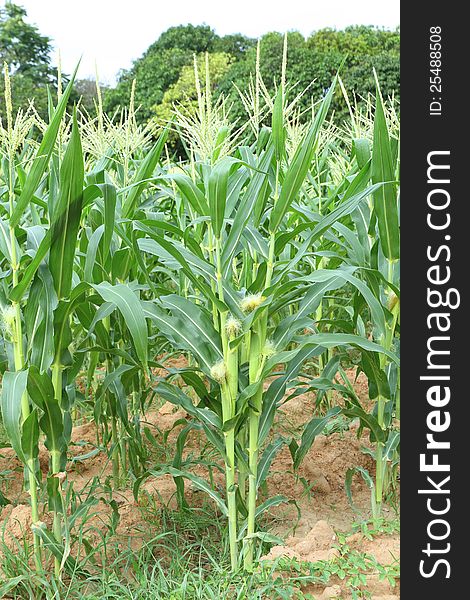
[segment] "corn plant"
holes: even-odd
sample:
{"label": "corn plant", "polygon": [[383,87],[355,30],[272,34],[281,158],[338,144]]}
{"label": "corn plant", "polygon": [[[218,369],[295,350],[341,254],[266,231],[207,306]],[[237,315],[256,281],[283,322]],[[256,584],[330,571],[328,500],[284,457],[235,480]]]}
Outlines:
{"label": "corn plant", "polygon": [[[219,451],[225,464],[226,501],[203,480],[190,472],[181,470],[184,431],[172,472],[181,491],[183,476],[207,492],[227,517],[232,570],[238,569],[242,555],[245,569],[252,571],[256,540],[264,537],[257,529],[257,521],[264,510],[286,499],[278,496],[258,505],[258,491],[283,440],[276,440],[266,445],[278,406],[307,358],[320,355],[329,347],[353,345],[374,356],[384,352],[393,361],[397,358],[389,351],[359,335],[339,333],[317,333],[314,316],[325,293],[352,283],[368,304],[385,333],[384,309],[362,282],[346,269],[299,271],[299,266],[311,249],[336,223],[352,214],[381,184],[369,186],[370,162],[351,180],[344,180],[340,203],[328,213],[299,223],[298,215],[305,210],[296,203],[303,199],[303,187],[317,147],[319,134],[334,90],[334,83],[323,101],[296,152],[289,158],[286,153],[285,96],[281,85],[273,106],[271,131],[264,130],[252,146],[239,146],[233,155],[193,164],[189,172],[184,169],[167,177],[176,184],[175,204],[182,202],[188,216],[186,229],[160,224],[161,232],[147,228],[137,242],[142,251],[157,258],[163,267],[175,273],[167,293],[145,303],[145,311],[172,346],[190,354],[195,365],[182,370],[181,375],[193,394],[188,395],[170,381],[161,381],[156,391],[161,397],[185,408]],[[295,449],[295,461],[298,465],[317,434],[321,432],[329,418],[342,410],[336,406],[325,415],[312,421],[300,446]],[[177,293],[178,272],[182,272],[190,284],[186,296]],[[273,372],[279,376],[267,386]],[[171,195],[172,190],[163,184],[161,188]]]}
{"label": "corn plant", "polygon": [[[321,262],[328,256],[328,269],[340,265],[344,277],[349,272],[349,284],[354,286],[347,295],[346,302],[337,295],[328,300],[325,307],[320,306],[316,313],[321,326],[370,336],[387,351],[398,350],[397,333],[399,329],[400,308],[399,297],[399,236],[397,183],[399,179],[398,138],[396,130],[391,136],[389,122],[393,123],[394,113],[387,112],[378,83],[374,109],[367,118],[351,113],[353,126],[346,133],[352,136],[349,143],[351,158],[347,163],[352,172],[364,171],[365,176],[363,184],[383,182],[370,197],[353,211],[349,222],[334,223],[325,238]],[[377,402],[372,414],[365,411],[343,371],[343,380],[347,388],[338,388],[348,397],[343,414],[352,419],[360,419],[360,433],[364,427],[370,430],[371,441],[375,444],[376,482],[363,470],[358,470],[372,490],[371,502],[373,517],[380,517],[384,492],[393,482],[399,438],[396,422],[400,417],[400,367],[384,353],[380,355],[362,352],[359,368],[369,379],[369,397]],[[336,203],[343,190],[341,181],[338,188],[334,174],[326,179],[331,195],[327,203]],[[329,378],[340,369],[339,356],[329,356],[324,372]],[[369,314],[364,315],[363,304],[368,295]],[[362,316],[372,319],[368,327]],[[341,157],[341,170],[346,165]],[[351,472],[346,487],[350,487]],[[304,386],[303,391],[315,388]]]}
{"label": "corn plant", "polygon": [[[53,195],[46,214],[50,226],[47,231],[38,223],[35,193],[40,185],[53,150],[72,85],[71,81],[56,108],[26,177],[16,152],[20,149],[18,121],[13,125],[8,71],[5,66],[6,102],[8,116],[5,137],[7,141],[6,155],[2,165],[3,176],[6,183],[7,204],[2,204],[2,248],[3,260],[10,268],[3,272],[2,287],[3,313],[8,359],[8,369],[3,375],[2,410],[4,424],[16,453],[25,465],[25,480],[30,493],[34,540],[34,554],[37,570],[41,569],[41,552],[39,535],[38,486],[39,472],[37,459],[38,451],[39,427],[45,433],[47,446],[51,456],[50,475],[48,482],[49,503],[54,513],[54,533],[59,536],[61,506],[60,497],[60,475],[65,441],[63,435],[64,421],[61,403],[61,348],[51,339],[55,326],[61,329],[61,322],[54,319],[54,310],[58,308],[59,300],[69,295],[72,275],[68,242],[72,241],[78,226],[77,214],[81,209],[81,150],[77,134],[76,121],[70,145],[62,164],[60,192]],[[36,391],[36,371],[50,371],[51,379]],[[33,223],[28,227],[22,223],[23,214],[30,209],[33,216]],[[50,269],[41,268],[41,261],[50,249]],[[23,307],[23,294],[34,278],[28,301]],[[28,392],[29,386],[33,391],[31,404]],[[34,365],[35,371],[28,372],[29,364]],[[77,168],[72,180],[69,175]],[[56,558],[56,572],[60,568]],[[23,149],[23,160],[27,150]]]}
{"label": "corn plant", "polygon": [[[207,493],[227,520],[231,568],[252,571],[262,542],[272,539],[259,528],[262,513],[288,499],[281,495],[262,500],[260,492],[278,451],[287,443],[297,469],[317,436],[340,413],[370,430],[376,464],[376,481],[371,483],[373,513],[378,517],[387,487],[392,484],[398,442],[399,394],[398,340],[399,314],[398,143],[378,89],[373,125],[355,124],[354,138],[345,143],[327,117],[338,79],[313,107],[310,119],[302,123],[296,108],[299,97],[285,81],[287,50],[285,46],[281,80],[272,98],[257,71],[253,86],[244,97],[250,127],[231,124],[223,99],[213,105],[208,80],[205,94],[196,80],[198,104],[195,114],[180,115],[151,143],[152,128],[138,128],[133,103],[121,117],[106,118],[98,95],[97,116],[66,114],[73,78],[56,102],[50,96],[50,118],[47,126],[31,113],[12,115],[8,71],[6,77],[7,124],[1,127],[0,248],[2,325],[2,419],[11,444],[25,468],[25,486],[30,494],[36,570],[43,570],[46,549],[53,557],[55,575],[78,568],[72,556],[71,533],[76,517],[71,512],[72,485],[68,478],[68,453],[73,427],[80,420],[95,419],[98,443],[111,457],[114,490],[133,481],[136,498],[145,476],[169,473],[174,477],[180,507],[186,510],[185,479]],[[182,407],[192,417],[179,432],[172,465],[150,465],[140,423],[154,397]],[[190,431],[203,433],[219,454],[225,481],[223,493],[194,472],[183,451]],[[317,406],[298,441],[276,436],[273,426],[278,408],[293,395],[315,391]],[[370,397],[378,402],[371,415],[364,410],[341,365],[353,348],[360,357],[358,366],[368,376]],[[156,379],[151,372],[163,350],[186,354],[188,365]],[[164,149],[171,126],[182,134],[189,160],[179,162]],[[43,439],[49,455],[48,475],[43,483],[38,463],[39,444]],[[52,531],[40,520],[43,497],[52,515]],[[308,377],[302,366],[314,360],[315,376]],[[84,397],[75,389],[78,377],[86,381]],[[34,125],[40,130],[40,142],[30,131]],[[335,405],[333,389],[344,397]]]}
{"label": "corn plant", "polygon": [[[120,248],[114,246],[116,206],[127,215],[132,211],[134,201],[142,191],[141,179],[155,168],[162,142],[145,159],[135,175],[137,182],[116,194],[115,188],[95,173],[86,181],[82,145],[75,111],[66,135],[59,139],[58,134],[62,131],[65,109],[73,84],[73,79],[62,95],[39,146],[29,160],[26,148],[18,158],[17,132],[10,113],[4,135],[7,142],[7,155],[2,164],[7,202],[2,205],[2,263],[9,267],[2,272],[2,292],[4,337],[8,358],[8,367],[3,376],[2,403],[3,422],[14,449],[25,465],[26,484],[30,492],[36,567],[42,569],[41,543],[51,550],[54,557],[56,577],[70,563],[66,513],[63,498],[67,485],[66,462],[72,427],[72,412],[75,399],[75,379],[87,356],[96,368],[96,357],[103,356],[108,369],[103,388],[110,390],[108,398],[113,428],[113,457],[117,463],[116,413],[120,415],[123,426],[129,429],[128,412],[119,403],[123,398],[121,377],[125,372],[147,374],[147,326],[138,295],[124,283],[129,264],[124,250],[115,262],[119,274],[109,281],[105,274]],[[37,458],[42,435],[51,460],[46,485],[49,510],[54,514],[52,533],[39,519],[39,495],[43,489]],[[116,328],[122,340],[116,349],[109,344],[111,316],[117,308]],[[110,357],[118,355],[118,366],[114,365]],[[31,164],[26,172],[21,161]],[[84,251],[84,265],[80,258],[80,250]],[[7,77],[7,104],[9,90]]]}

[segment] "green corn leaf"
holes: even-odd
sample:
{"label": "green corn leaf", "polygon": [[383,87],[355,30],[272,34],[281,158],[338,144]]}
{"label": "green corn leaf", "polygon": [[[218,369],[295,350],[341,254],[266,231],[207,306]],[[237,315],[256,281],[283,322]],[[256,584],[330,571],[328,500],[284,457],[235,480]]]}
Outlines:
{"label": "green corn leaf", "polygon": [[347,469],[345,476],[345,489],[349,504],[354,511],[359,513],[360,511],[355,506],[353,502],[352,491],[352,486],[353,478],[356,473],[361,475],[364,481],[369,489],[373,489],[374,483],[367,469],[360,467],[355,467]]}
{"label": "green corn leaf", "polygon": [[363,350],[361,364],[363,369],[368,379],[369,397],[371,399],[376,399],[379,395],[387,399],[391,398],[389,381],[386,374],[380,367],[380,363],[377,353],[371,353]]}
{"label": "green corn leaf", "polygon": [[374,209],[377,216],[381,247],[386,257],[391,260],[399,259],[399,239],[400,241],[398,211],[397,190],[395,182],[395,168],[382,99],[379,88],[376,97],[376,108],[374,126],[374,135],[372,155],[372,183],[385,182],[373,195]]}
{"label": "green corn leaf", "polygon": [[131,334],[136,352],[139,359],[145,370],[148,368],[148,358],[147,354],[148,342],[148,333],[147,326],[142,306],[138,297],[127,285],[123,284],[112,285],[107,282],[103,282],[99,284],[93,284],[92,286],[105,301],[113,303],[120,311]]}
{"label": "green corn leaf", "polygon": [[185,298],[174,294],[166,296],[162,296],[160,299],[162,306],[170,311],[173,316],[179,317],[188,330],[191,331],[198,343],[208,347],[208,354],[214,356],[214,362],[222,358],[222,351],[220,338],[220,334],[216,331],[210,318],[201,308]]}
{"label": "green corn leaf", "polygon": [[112,237],[114,232],[116,213],[116,204],[117,200],[116,193],[116,189],[113,185],[105,183],[95,183],[87,186],[83,192],[83,208],[85,208],[100,196],[103,198],[104,209],[103,214],[104,227],[103,246],[103,258],[105,261],[109,253]]}
{"label": "green corn leaf", "polygon": [[[175,449],[175,453],[172,465],[174,469],[180,470],[182,466],[184,448],[188,434],[193,430],[193,425],[189,424],[182,429],[178,436]],[[178,507],[181,509],[185,509],[189,508],[184,495],[184,477],[178,476],[173,478],[177,489],[177,493]]]}
{"label": "green corn leaf", "polygon": [[50,378],[47,373],[41,373],[35,366],[30,367],[28,375],[27,388],[32,401],[43,411],[43,415],[39,421],[39,425],[45,436],[45,444],[48,450],[52,453],[62,453],[65,448],[64,427],[63,416],[58,401],[55,397],[54,389]]}
{"label": "green corn leaf", "polygon": [[339,277],[334,277],[312,284],[302,300],[296,313],[284,319],[276,329],[273,335],[273,341],[278,349],[283,349],[292,339],[295,333],[302,325],[302,320],[315,312],[326,292],[340,288],[344,285],[344,281]]}
{"label": "green corn leaf", "polygon": [[393,456],[397,449],[400,443],[400,430],[392,430],[389,434],[385,446],[383,456],[383,461],[393,461]]}
{"label": "green corn leaf", "polygon": [[22,448],[26,461],[30,461],[37,458],[39,451],[38,443],[39,439],[39,427],[37,410],[33,409],[25,420],[22,426]]}
{"label": "green corn leaf", "polygon": [[75,78],[79,65],[77,64],[68,84],[55,110],[49,125],[43,136],[42,141],[36,153],[36,157],[33,162],[25,182],[20,196],[10,217],[10,227],[17,227],[23,213],[27,206],[31,201],[38,187],[47,167],[54,148],[60,125],[68,103],[70,95],[74,85]]}
{"label": "green corn leaf", "polygon": [[85,266],[83,276],[84,281],[91,283],[93,282],[93,270],[96,264],[96,257],[99,247],[102,238],[105,232],[105,228],[104,225],[100,225],[92,234],[89,240],[87,249],[86,253]]}
{"label": "green corn leaf", "polygon": [[372,318],[379,332],[379,336],[385,336],[386,325],[385,314],[382,304],[377,299],[366,284],[361,280],[353,275],[355,268],[342,268],[344,269],[320,270],[305,278],[310,281],[328,281],[337,277],[349,283],[357,289],[367,303],[371,312]]}
{"label": "green corn leaf", "polygon": [[166,127],[163,131],[155,144],[140,165],[134,177],[133,185],[130,190],[123,204],[122,211],[122,218],[128,218],[132,216],[140,197],[147,184],[146,180],[152,176],[157,165],[168,136],[169,127]]}
{"label": "green corn leaf", "polygon": [[[221,359],[221,354],[215,354],[212,347],[203,343],[201,344],[197,335],[182,318],[173,316],[166,313],[154,303],[150,302],[143,303],[145,316],[149,318],[157,325],[160,332],[163,335],[171,342],[174,347],[179,349],[189,351],[198,362],[200,367],[209,375],[212,366]],[[198,309],[195,307],[194,312]]]}
{"label": "green corn leaf", "polygon": [[236,159],[231,157],[225,157],[212,169],[209,177],[207,194],[213,231],[216,238],[220,238],[221,231],[224,221],[226,201],[227,201],[227,191],[229,174],[234,164],[241,162]]}
{"label": "green corn leaf", "polygon": [[60,190],[59,197],[53,211],[51,226],[51,239],[49,265],[57,295],[59,299],[66,298],[70,293],[72,282],[72,277],[77,237],[82,209],[84,172],[84,167],[82,149],[76,116],[74,112],[71,137],[65,153],[60,172]]}
{"label": "green corn leaf", "polygon": [[[57,307],[58,302],[50,272],[45,265],[41,265],[37,274],[37,278],[40,289],[39,297],[29,295],[26,310],[32,309],[35,313],[36,323],[39,319],[39,324],[35,330],[32,338],[31,353],[31,363],[38,366],[39,370],[42,372],[50,368],[53,361],[54,355],[54,312]],[[40,314],[37,313],[40,308]]]}
{"label": "green corn leaf", "polygon": [[12,301],[19,302],[22,298],[27,288],[33,279],[37,270],[47,253],[50,247],[52,238],[51,234],[51,230],[48,230],[41,242],[35,254],[33,259],[26,268],[20,281],[13,289],[10,293],[10,298]]}
{"label": "green corn leaf", "polygon": [[[194,253],[187,250],[175,243],[166,239],[162,236],[154,235],[154,239],[145,241],[152,241],[159,245],[163,250],[168,255],[181,267],[184,273],[194,285],[198,289],[222,311],[227,310],[227,308],[217,297],[209,286],[197,278],[194,272],[194,267],[201,270],[207,277],[211,277],[215,279],[214,269],[212,265],[194,255]],[[139,246],[150,252],[154,253],[158,252],[156,248],[153,248],[147,244],[142,247],[140,243]]]}
{"label": "green corn leaf", "polygon": [[334,333],[320,333],[318,334],[303,336],[302,335],[300,340],[302,344],[317,344],[327,348],[344,345],[353,345],[368,351],[381,353],[385,355],[398,365],[399,363],[399,359],[397,355],[378,344],[360,336],[352,334]]}
{"label": "green corn leaf", "polygon": [[172,174],[170,179],[174,180],[184,197],[189,203],[198,216],[209,216],[209,207],[206,199],[203,193],[194,183],[191,178],[183,174]]}
{"label": "green corn leaf", "polygon": [[265,512],[270,509],[281,504],[290,502],[288,498],[282,495],[276,495],[266,500],[262,503],[256,508],[256,519],[260,516]]}
{"label": "green corn leaf", "polygon": [[257,487],[263,484],[267,477],[272,463],[274,459],[282,447],[286,444],[286,440],[282,438],[277,438],[274,442],[270,443],[265,449],[262,454],[258,465],[257,482]]}
{"label": "green corn leaf", "polygon": [[11,263],[11,241],[9,229],[8,225],[0,216],[0,252],[10,265]]}
{"label": "green corn leaf", "polygon": [[168,472],[175,477],[181,476],[187,478],[192,482],[194,486],[207,494],[215,503],[224,516],[228,516],[228,511],[226,506],[220,495],[216,492],[210,484],[200,477],[188,471],[183,471],[176,469],[172,468],[168,468]]}
{"label": "green corn leaf", "polygon": [[306,177],[317,143],[320,131],[327,114],[334,93],[336,82],[336,77],[327,94],[323,100],[317,112],[312,125],[305,137],[299,145],[285,175],[280,194],[272,211],[269,226],[270,232],[276,232],[290,206],[296,197]]}
{"label": "green corn leaf", "polygon": [[20,423],[22,398],[26,391],[28,372],[27,370],[14,372],[6,371],[3,376],[1,400],[1,405],[3,425],[7,434],[9,440],[18,457],[24,462],[26,462],[22,446],[22,429]]}
{"label": "green corn leaf", "polygon": [[354,406],[352,407],[342,409],[342,413],[349,418],[358,418],[362,426],[368,428],[371,433],[371,440],[375,442],[384,442],[385,440],[386,433],[380,426],[377,420],[373,415],[366,412],[365,410],[358,406]]}
{"label": "green corn leaf", "polygon": [[340,407],[334,407],[327,412],[323,417],[313,418],[306,426],[302,435],[300,444],[295,453],[294,460],[294,468],[297,469],[305,457],[305,456],[311,447],[316,437],[321,434],[330,419],[342,412]]}
{"label": "green corn leaf", "polygon": [[115,387],[115,383],[121,380],[122,376],[126,373],[133,374],[137,373],[137,367],[130,365],[122,364],[114,370],[107,374],[102,383],[97,391],[96,396],[97,399],[104,395],[104,394],[108,388],[112,389],[114,394],[116,392]]}
{"label": "green corn leaf", "polygon": [[304,361],[312,357],[322,354],[325,350],[321,346],[307,345],[301,349],[289,362],[286,366],[284,375],[276,378],[270,385],[263,398],[263,405],[259,423],[259,443],[262,444],[268,436],[274,419],[275,413],[284,396],[288,382],[294,378],[300,370]]}
{"label": "green corn leaf", "polygon": [[273,147],[271,143],[262,156],[258,166],[258,170],[252,172],[252,176],[243,196],[238,206],[228,235],[223,244],[222,258],[223,272],[225,277],[231,266],[231,262],[239,242],[247,223],[253,216],[256,206],[261,203],[264,195],[264,191],[268,184],[268,174],[273,156]]}
{"label": "green corn leaf", "polygon": [[358,138],[353,140],[353,145],[355,152],[357,162],[360,170],[369,162],[371,154],[370,144],[368,139],[364,138]]}
{"label": "green corn leaf", "polygon": [[190,398],[176,386],[164,382],[160,382],[157,389],[158,395],[175,405],[180,406],[190,415],[197,418],[206,425],[220,431],[222,428],[222,424],[220,418],[213,411],[208,408],[199,408],[194,406]]}
{"label": "green corn leaf", "polygon": [[63,543],[58,542],[51,531],[47,528],[46,524],[41,522],[33,525],[33,532],[40,537],[45,548],[47,548],[55,558],[62,562],[66,570],[69,575],[75,575],[78,573],[87,574],[82,569],[78,569],[77,561],[67,553],[66,548]]}
{"label": "green corn leaf", "polygon": [[213,152],[212,157],[213,163],[217,160],[223,147],[225,140],[229,137],[230,133],[230,127],[226,126],[223,126],[218,130],[216,139],[215,148]]}

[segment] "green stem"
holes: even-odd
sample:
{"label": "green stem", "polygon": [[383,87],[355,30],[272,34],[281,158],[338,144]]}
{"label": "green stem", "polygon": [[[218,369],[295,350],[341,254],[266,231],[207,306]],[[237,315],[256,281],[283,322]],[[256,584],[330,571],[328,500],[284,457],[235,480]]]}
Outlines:
{"label": "green stem", "polygon": [[397,420],[400,420],[400,383],[398,379],[395,401],[395,415]]}
{"label": "green stem", "polygon": [[[377,442],[375,455],[376,469],[375,498],[375,505],[373,505],[374,519],[381,516],[382,505],[384,490],[384,482],[388,481],[387,474],[387,465],[383,458],[384,442]],[[392,323],[388,325],[383,343],[384,348],[389,351],[392,348],[395,331],[399,316],[399,301],[395,299],[395,304],[390,306],[392,314]],[[377,419],[379,427],[384,431],[386,430],[384,417],[386,400],[383,396],[378,396],[378,407]],[[388,262],[388,281],[393,283],[393,263],[390,259]],[[379,361],[381,370],[385,370],[387,363],[387,358],[385,354],[381,354]],[[398,403],[399,401],[399,390],[398,392]],[[389,297],[392,298],[392,292]]]}
{"label": "green stem", "polygon": [[[107,406],[108,410],[111,415],[111,441],[112,449],[111,458],[112,462],[113,482],[114,488],[118,489],[120,485],[120,438],[118,432],[118,427],[115,409],[112,403],[112,399],[110,394],[106,391],[107,401]],[[113,364],[110,356],[106,356],[106,373],[107,375],[113,371]],[[110,335],[111,327],[110,317],[108,315],[103,321],[104,326],[109,336]]]}
{"label": "green stem", "polygon": [[[248,486],[248,504],[247,533],[244,543],[244,564],[245,570],[251,572],[253,568],[254,544],[256,524],[257,484],[259,447],[258,449],[259,427],[259,420],[261,412],[262,398],[263,391],[261,387],[251,400],[252,404],[250,408],[248,420],[248,461],[249,465]],[[254,383],[258,380],[262,366],[262,352],[265,340],[265,330],[264,323],[257,323],[262,332],[256,331],[252,332],[250,348],[249,378],[250,384]]]}
{"label": "green stem", "polygon": [[[248,420],[249,432],[248,449],[249,465],[248,488],[248,506],[247,533],[244,543],[244,568],[251,573],[253,569],[254,547],[254,536],[256,529],[256,510],[258,486],[259,430],[259,422],[261,414],[263,398],[263,389],[262,385],[251,400],[251,404]],[[249,367],[249,378],[250,384],[256,383],[261,376],[264,363],[263,352],[267,336],[268,314],[266,310],[260,318],[259,322],[253,328],[250,344]],[[265,283],[265,290],[271,286],[274,269],[275,241],[275,231],[270,232],[267,268]],[[278,197],[279,163],[276,164],[276,179],[273,202],[275,206]]]}
{"label": "green stem", "polygon": [[254,536],[256,524],[255,519],[256,515],[257,489],[258,457],[259,453],[258,448],[259,420],[259,413],[251,409],[249,417],[249,443],[248,450],[249,462],[248,491],[248,508],[247,535],[245,541],[244,568],[251,573],[253,569],[254,541]]}
{"label": "green stem", "polygon": [[[238,487],[242,501],[245,502],[246,500],[246,485],[248,477],[248,473],[244,465],[245,464],[240,464],[238,470]],[[247,438],[246,433],[246,429],[244,428],[239,431],[238,437],[238,441],[241,448],[246,448]]]}
{"label": "green stem", "polygon": [[111,433],[112,455],[112,464],[113,480],[114,488],[118,489],[120,485],[120,471],[119,448],[119,440],[117,420],[115,415],[113,411],[111,419],[111,424],[112,428]]}
{"label": "green stem", "polygon": [[[238,567],[237,522],[235,448],[235,431],[233,427],[224,433],[226,456],[226,486],[229,534],[229,542],[232,572],[236,571]],[[222,407],[222,416],[224,424],[234,418],[236,407],[236,398],[238,390],[238,349],[231,349],[226,328],[226,312],[220,312],[220,331],[222,342],[224,361],[227,370],[226,379],[221,385]],[[216,272],[218,297],[223,303],[224,299],[224,293],[222,279],[222,272],[220,239],[216,237],[215,242]],[[235,337],[234,333],[231,338]]]}
{"label": "green stem", "polygon": [[[384,443],[378,441],[376,447],[375,455],[376,469],[375,497],[374,518],[380,517],[383,497],[383,478],[384,472],[383,455]],[[381,396],[379,396],[378,403],[378,423],[381,429],[384,429],[384,413],[385,399]]]}
{"label": "green stem", "polygon": [[[23,369],[25,364],[23,346],[22,317],[20,305],[17,301],[12,303],[14,311],[13,341],[14,361],[15,371],[19,371]],[[34,527],[39,520],[37,485],[34,460],[30,460],[27,465],[29,490],[31,505],[31,512],[32,526]],[[14,227],[9,227],[10,242],[11,250],[11,259],[12,279],[13,289],[18,283],[18,272],[19,268],[16,250],[16,239]],[[33,537],[34,557],[35,567],[38,574],[42,572],[42,567],[41,544],[39,536],[33,530]],[[10,154],[9,163],[9,202],[10,214],[12,214],[14,206],[14,189],[13,156]],[[30,414],[30,408],[28,395],[26,391],[22,396],[21,401],[21,414],[23,424]]]}
{"label": "green stem", "polygon": [[127,446],[126,435],[126,431],[124,425],[120,419],[119,424],[119,450],[121,465],[121,473],[123,481],[124,482],[126,478],[127,474],[127,454],[126,450]]}
{"label": "green stem", "polygon": [[[235,437],[234,428],[224,433],[227,460],[225,468],[226,472],[226,487],[228,514],[229,536],[229,541],[231,564],[232,571],[235,572],[238,568],[237,522],[237,515],[235,477]],[[224,423],[228,421],[233,416],[231,396],[228,384],[224,383],[222,386],[222,397],[223,419]]]}
{"label": "green stem", "polygon": [[234,429],[226,434],[226,447],[228,463],[226,470],[226,478],[227,498],[229,518],[229,540],[231,563],[231,568],[234,573],[238,568],[238,556],[237,533],[237,513],[236,498],[235,475],[235,462]]}
{"label": "green stem", "polygon": [[[51,367],[52,382],[55,396],[60,408],[62,403],[62,370],[63,368],[59,361],[56,360]],[[53,534],[59,546],[62,546],[62,529],[61,516],[57,509],[56,502],[54,506],[53,527]],[[51,452],[51,463],[52,477],[57,477],[61,470],[61,452],[56,450]],[[54,557],[54,568],[56,577],[60,579],[61,573],[61,561],[56,557]],[[58,495],[58,500],[62,506],[61,482],[59,478]]]}

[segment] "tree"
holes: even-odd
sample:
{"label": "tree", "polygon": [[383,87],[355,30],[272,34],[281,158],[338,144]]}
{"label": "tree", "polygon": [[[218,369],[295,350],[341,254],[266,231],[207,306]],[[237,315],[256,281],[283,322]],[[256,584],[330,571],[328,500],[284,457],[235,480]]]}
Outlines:
{"label": "tree", "polygon": [[[331,29],[319,30],[306,39],[298,32],[288,32],[288,51],[287,80],[292,84],[296,84],[293,94],[309,87],[309,93],[304,96],[299,105],[302,109],[308,109],[312,98],[317,101],[322,97],[342,63],[341,76],[348,92],[364,97],[375,91],[373,68],[377,71],[384,97],[393,94],[399,99],[399,32],[384,30],[366,26],[357,26],[338,31]],[[218,87],[219,91],[229,96],[232,103],[234,117],[245,118],[245,113],[236,88],[245,89],[251,74],[255,73],[256,57],[256,49],[253,47],[248,49],[241,59],[233,63]],[[263,36],[260,40],[260,71],[268,90],[274,93],[275,85],[280,81],[284,38],[283,34],[272,32]],[[340,119],[347,114],[347,108],[339,86],[332,106]]]}
{"label": "tree", "polygon": [[125,106],[129,103],[132,81],[136,78],[136,105],[141,107],[137,114],[139,121],[144,122],[151,118],[154,114],[154,107],[162,103],[165,92],[178,81],[183,67],[192,65],[194,54],[198,55],[207,52],[223,52],[240,59],[249,47],[253,47],[254,41],[239,34],[228,36],[221,38],[207,25],[182,25],[167,29],[148,49],[141,58],[135,61],[131,69],[120,74],[117,86],[106,94],[104,101],[105,110],[112,113],[119,107]]}
{"label": "tree", "polygon": [[27,14],[24,8],[7,1],[4,8],[0,9],[0,59],[2,63],[7,63],[12,74],[21,74],[29,77],[36,82],[44,84],[44,80],[50,81],[53,74],[50,64],[51,42],[50,38],[39,33],[38,29],[33,25],[26,23],[24,19]]}
{"label": "tree", "polygon": [[[98,100],[98,95],[96,79],[92,78],[85,79],[79,79],[75,81],[74,88],[74,95],[80,103],[80,107],[92,116],[96,114],[95,111]],[[109,87],[100,83],[101,94],[105,94]]]}
{"label": "tree", "polygon": [[[163,125],[169,122],[172,117],[175,104],[181,112],[189,117],[194,116],[197,111],[198,105],[196,86],[196,75],[194,63],[184,66],[177,81],[167,89],[163,96],[161,103],[153,107],[154,115],[158,122]],[[231,55],[221,52],[215,52],[211,54],[207,53],[199,54],[196,59],[199,83],[203,94],[205,93],[207,84],[206,75],[208,69],[211,94],[217,92],[218,85],[228,71],[232,59]],[[173,129],[168,138],[170,149],[176,151],[180,156],[184,154],[179,136]]]}
{"label": "tree", "polygon": [[252,38],[249,38],[241,34],[230,34],[216,39],[213,44],[213,51],[225,53],[230,55],[237,60],[241,60],[248,50],[256,46],[256,40]]}
{"label": "tree", "polygon": [[[196,110],[197,106],[197,97],[195,79],[195,71],[194,64],[183,66],[177,82],[168,88],[163,97],[162,102],[154,107],[155,114],[158,119],[163,122],[168,121],[171,117],[174,104],[182,105],[186,111],[192,112]],[[231,60],[230,55],[223,53],[214,53],[208,55],[209,78],[212,92],[215,92],[220,81],[226,73],[229,67]],[[200,54],[197,58],[197,66],[200,84],[204,93],[206,86],[206,75],[205,54]]]}
{"label": "tree", "polygon": [[152,117],[152,107],[160,103],[166,90],[177,81],[182,67],[191,62],[193,53],[200,53],[210,49],[215,34],[208,26],[200,26],[187,25],[170,28],[162,34],[158,40],[151,45],[141,58],[136,61],[131,69],[121,73],[117,86],[105,95],[105,109],[111,113],[119,107],[128,105],[130,98],[132,82],[136,78],[136,105],[140,106],[138,117],[140,121],[145,121]]}
{"label": "tree", "polygon": [[[55,74],[50,64],[51,40],[39,32],[38,28],[25,21],[26,13],[25,9],[11,2],[6,2],[4,7],[0,9],[0,56],[1,66],[6,63],[12,76],[12,88],[14,109],[27,106],[30,99],[34,97],[36,109],[44,116],[47,111],[47,85],[54,83]],[[1,80],[0,89],[3,95],[3,79]],[[0,106],[0,114],[3,114],[3,105]]]}

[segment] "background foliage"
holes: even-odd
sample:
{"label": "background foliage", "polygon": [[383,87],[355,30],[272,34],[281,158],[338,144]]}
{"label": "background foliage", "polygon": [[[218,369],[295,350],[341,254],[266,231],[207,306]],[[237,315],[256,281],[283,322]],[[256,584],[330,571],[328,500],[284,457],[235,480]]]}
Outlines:
{"label": "background foliage", "polygon": [[[36,109],[43,115],[47,110],[47,85],[52,85],[56,81],[55,72],[50,62],[50,55],[52,48],[50,38],[41,34],[35,26],[29,24],[25,21],[26,13],[25,9],[12,3],[8,2],[0,10],[0,61],[2,66],[6,63],[10,71],[14,76],[13,102],[15,108],[28,106],[30,98],[34,97]],[[0,104],[0,115],[4,118],[5,110],[3,100]],[[0,91],[3,96],[3,80],[0,84]]]}
{"label": "background foliage", "polygon": [[[182,25],[166,30],[129,69],[121,71],[115,88],[104,89],[104,108],[111,115],[122,107],[129,106],[133,79],[136,80],[135,103],[139,108],[136,115],[138,123],[145,123],[154,118],[168,120],[174,101],[190,107],[194,101],[193,57],[209,53],[210,74],[215,98],[222,93],[228,98],[232,119],[247,118],[237,89],[246,90],[256,66],[256,41],[241,34],[220,36],[208,25]],[[374,92],[373,67],[377,72],[384,97],[393,95],[399,101],[399,31],[389,31],[367,26],[353,26],[339,31],[328,29],[320,30],[305,38],[298,32],[288,33],[289,59],[287,69],[287,80],[298,83],[299,90],[311,87],[300,103],[300,109],[307,110],[312,98],[322,98],[341,62],[345,61],[341,75],[348,93],[354,93],[360,98]],[[47,113],[47,86],[56,84],[56,70],[52,67],[50,58],[51,40],[25,21],[25,9],[8,2],[0,12],[0,60],[7,63],[13,76],[13,105],[27,107],[29,97],[34,97],[35,106],[41,116]],[[270,93],[280,81],[282,59],[283,37],[282,33],[270,32],[260,39],[260,72]],[[83,107],[92,112],[97,92],[93,81],[81,79],[76,82],[70,101],[75,102],[81,97]],[[347,108],[339,87],[331,106],[340,118],[346,115]],[[0,115],[4,115],[4,107],[0,105]]]}

